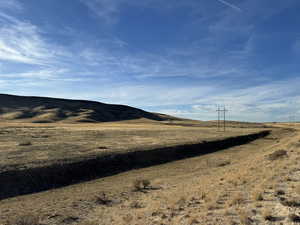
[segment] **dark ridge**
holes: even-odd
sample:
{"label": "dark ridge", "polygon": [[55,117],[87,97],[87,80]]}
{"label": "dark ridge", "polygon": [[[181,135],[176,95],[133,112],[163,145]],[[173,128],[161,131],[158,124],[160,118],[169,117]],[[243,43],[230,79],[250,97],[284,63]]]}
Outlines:
{"label": "dark ridge", "polygon": [[[168,120],[165,117],[136,108],[124,105],[107,104],[95,101],[77,100],[62,99],[58,98],[21,96],[2,94],[0,94],[0,116],[6,113],[18,113],[13,119],[34,119],[34,122],[54,122],[72,118],[77,122],[108,122],[144,118],[159,121]],[[50,118],[44,119],[40,119],[39,117],[47,114],[51,113]]]}
{"label": "dark ridge", "polygon": [[221,140],[191,144],[148,150],[143,150],[131,152],[107,155],[96,158],[78,162],[66,164],[58,164],[40,168],[35,168],[3,172],[0,176],[0,200],[21,195],[29,194],[69,185],[113,175],[134,169],[143,168],[183,159],[211,153],[229,148],[235,146],[246,144],[255,140],[269,135],[271,131],[262,131],[258,133],[228,138]]}

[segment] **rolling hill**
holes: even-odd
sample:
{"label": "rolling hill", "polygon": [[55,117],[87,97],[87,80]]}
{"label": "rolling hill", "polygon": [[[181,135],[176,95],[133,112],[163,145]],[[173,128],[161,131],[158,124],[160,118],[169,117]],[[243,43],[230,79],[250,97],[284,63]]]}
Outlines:
{"label": "rolling hill", "polygon": [[42,97],[20,96],[4,94],[0,94],[0,120],[5,121],[10,121],[19,120],[38,123],[65,122],[107,122],[127,120],[140,119],[142,118],[157,121],[171,120],[168,116],[149,112],[136,108],[124,105],[107,104],[95,101],[77,100],[62,99],[56,98]]}

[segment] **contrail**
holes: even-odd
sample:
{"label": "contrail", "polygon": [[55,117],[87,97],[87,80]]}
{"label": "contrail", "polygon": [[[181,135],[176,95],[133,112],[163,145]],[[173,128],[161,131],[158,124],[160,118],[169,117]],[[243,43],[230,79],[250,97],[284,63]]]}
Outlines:
{"label": "contrail", "polygon": [[243,12],[243,10],[237,6],[228,2],[224,0],[216,0],[223,4],[239,12]]}

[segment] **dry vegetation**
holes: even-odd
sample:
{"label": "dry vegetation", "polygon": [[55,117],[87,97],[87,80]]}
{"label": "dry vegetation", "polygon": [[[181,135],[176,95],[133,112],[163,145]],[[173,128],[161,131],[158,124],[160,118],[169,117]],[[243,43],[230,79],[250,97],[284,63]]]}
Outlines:
{"label": "dry vegetation", "polygon": [[259,129],[229,129],[227,133],[217,133],[216,130],[204,127],[191,127],[169,126],[159,123],[145,123],[122,123],[84,124],[57,124],[53,123],[48,125],[32,124],[2,123],[0,129],[0,172],[27,167],[39,167],[59,163],[73,162],[96,157],[113,153],[119,153],[131,151],[137,151],[154,149],[191,143],[200,143],[203,141],[213,140],[256,132]]}
{"label": "dry vegetation", "polygon": [[[0,201],[0,224],[9,218],[13,221],[6,224],[36,225],[40,223],[48,225],[68,224],[93,225],[153,225],[157,224],[162,225],[231,224],[295,224],[300,222],[300,191],[299,187],[300,175],[299,161],[300,157],[299,146],[300,134],[291,130],[279,129],[273,129],[273,133],[266,137],[247,144],[230,148],[222,151],[145,168],[130,171],[50,191],[12,198]],[[108,124],[85,126],[87,125],[35,125],[31,127],[25,126],[21,127],[10,124],[6,124],[1,133],[0,137],[2,142],[0,154],[8,158],[0,162],[13,164],[17,159],[28,164],[36,162],[37,158],[26,159],[32,157],[39,157],[40,162],[45,163],[65,157],[72,158],[112,151],[128,151],[139,146],[147,148],[218,139],[239,134],[245,134],[259,129],[249,129],[231,128],[226,135],[218,133],[214,129],[176,125],[170,125],[122,123],[114,124]],[[33,224],[19,223],[24,215],[28,215],[33,211],[39,216],[38,221],[33,219]],[[9,152],[14,152],[15,158],[9,159]],[[19,145],[30,141],[30,145]],[[40,138],[27,138],[36,135]]]}

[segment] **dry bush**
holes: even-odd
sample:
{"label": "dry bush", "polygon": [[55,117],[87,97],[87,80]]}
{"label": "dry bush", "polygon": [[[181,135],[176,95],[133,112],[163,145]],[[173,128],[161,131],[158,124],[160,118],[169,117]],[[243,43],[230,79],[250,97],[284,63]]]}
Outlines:
{"label": "dry bush", "polygon": [[236,187],[237,185],[238,187],[239,183],[237,180],[233,179],[231,180],[229,180],[228,183],[229,183]]}
{"label": "dry bush", "polygon": [[147,207],[146,206],[146,204],[142,202],[138,201],[135,201],[131,203],[130,206],[132,208],[139,209]]}
{"label": "dry bush", "polygon": [[145,191],[145,190],[150,188],[150,186],[151,182],[149,180],[145,179],[139,179],[135,180],[133,184],[134,190],[135,191]]}
{"label": "dry bush", "polygon": [[217,163],[216,166],[219,167],[223,167],[231,164],[231,161],[227,160],[226,161],[222,161]]}
{"label": "dry bush", "polygon": [[237,193],[239,194],[235,195],[229,204],[229,206],[237,205],[241,205],[241,204],[245,203],[245,198],[243,194],[241,193]]}
{"label": "dry bush", "polygon": [[276,160],[285,156],[287,156],[287,151],[285,150],[278,150],[272,153],[268,156],[269,160]]}
{"label": "dry bush", "polygon": [[40,217],[34,214],[28,214],[19,216],[18,217],[11,220],[7,221],[5,225],[40,225]]}
{"label": "dry bush", "polygon": [[114,199],[110,197],[103,192],[101,193],[97,196],[96,197],[96,203],[100,204],[101,205],[111,206],[116,205],[121,203],[121,201],[117,199]]}
{"label": "dry bush", "polygon": [[202,200],[206,200],[207,196],[207,193],[203,192],[201,192],[200,195],[200,199]]}
{"label": "dry bush", "polygon": [[262,215],[265,220],[273,221],[272,220],[273,216],[272,215],[272,210],[268,209],[266,209],[264,210]]}
{"label": "dry bush", "polygon": [[196,218],[190,218],[189,220],[189,224],[191,225],[200,224],[200,221]]}
{"label": "dry bush", "polygon": [[244,210],[238,210],[238,214],[241,222],[241,224],[245,225],[249,225],[253,224],[253,221],[250,216],[251,216],[250,213]]}
{"label": "dry bush", "polygon": [[182,197],[175,203],[180,207],[184,207],[185,206],[187,202],[187,198],[186,197]]}
{"label": "dry bush", "polygon": [[100,193],[96,198],[96,202],[99,204],[104,205],[109,205],[111,203],[111,199],[104,193]]}
{"label": "dry bush", "polygon": [[271,209],[265,209],[263,212],[263,218],[268,221],[273,222],[279,221],[283,219],[284,218],[273,215],[273,213]]}
{"label": "dry bush", "polygon": [[134,219],[134,217],[130,214],[128,214],[123,217],[123,221],[126,223],[131,223]]}
{"label": "dry bush", "polygon": [[255,191],[253,195],[254,199],[254,200],[259,201],[263,201],[264,199],[262,192],[258,191],[256,191],[256,193]]}

